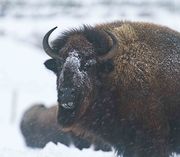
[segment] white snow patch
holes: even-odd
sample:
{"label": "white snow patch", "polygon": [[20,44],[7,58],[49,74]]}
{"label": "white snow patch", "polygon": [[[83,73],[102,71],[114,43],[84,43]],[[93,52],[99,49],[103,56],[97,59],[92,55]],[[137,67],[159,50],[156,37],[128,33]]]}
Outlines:
{"label": "white snow patch", "polygon": [[59,84],[59,88],[61,85],[61,84],[64,80],[64,70],[65,72],[66,68],[71,69],[72,74],[73,72],[73,76],[72,81],[73,79],[73,84],[78,87],[80,87],[85,81],[86,79],[87,81],[87,73],[84,71],[80,71],[81,61],[78,55],[78,52],[75,50],[71,52],[69,52],[69,55],[66,59],[65,63],[64,63],[62,71],[60,75]]}

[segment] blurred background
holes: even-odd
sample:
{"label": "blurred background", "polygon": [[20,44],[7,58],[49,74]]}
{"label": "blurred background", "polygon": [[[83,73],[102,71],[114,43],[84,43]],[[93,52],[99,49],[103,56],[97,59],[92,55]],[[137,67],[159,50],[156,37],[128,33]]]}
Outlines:
{"label": "blurred background", "polygon": [[50,143],[42,150],[33,150],[26,147],[19,129],[20,120],[25,110],[34,103],[43,103],[48,106],[50,106],[56,102],[56,97],[55,76],[50,72],[45,69],[43,63],[48,58],[42,49],[42,39],[45,33],[54,26],[58,26],[58,29],[55,31],[50,39],[51,40],[63,31],[72,28],[82,26],[83,24],[94,25],[103,22],[109,22],[119,20],[142,21],[151,22],[167,26],[173,29],[180,31],[180,0],[39,0],[0,0],[0,83],[0,100],[1,104],[0,117],[0,157],[7,157],[11,156],[18,157],[27,157],[31,156],[44,157],[58,156],[65,157],[77,156],[90,157],[90,156],[99,157],[104,156],[111,157],[115,156],[113,152],[104,153],[100,151],[99,152],[95,152],[91,149],[80,151],[74,148],[68,148],[60,144],[56,145]]}

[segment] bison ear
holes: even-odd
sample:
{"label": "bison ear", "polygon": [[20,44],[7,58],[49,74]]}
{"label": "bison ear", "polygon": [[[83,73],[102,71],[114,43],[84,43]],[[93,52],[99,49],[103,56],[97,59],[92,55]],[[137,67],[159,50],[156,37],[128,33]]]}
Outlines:
{"label": "bison ear", "polygon": [[100,56],[105,54],[109,52],[111,48],[112,44],[109,39],[106,33],[107,32],[105,32],[102,30],[100,30],[96,28],[84,26],[84,33],[88,41],[93,44],[93,48],[94,48],[96,53]]}
{"label": "bison ear", "polygon": [[57,64],[55,60],[56,59],[50,59],[46,61],[45,60],[44,64],[46,68],[54,72],[55,73],[57,73]]}

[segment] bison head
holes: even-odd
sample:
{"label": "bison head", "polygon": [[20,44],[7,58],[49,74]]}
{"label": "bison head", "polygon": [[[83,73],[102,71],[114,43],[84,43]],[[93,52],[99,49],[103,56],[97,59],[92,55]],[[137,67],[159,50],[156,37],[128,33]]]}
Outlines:
{"label": "bison head", "polygon": [[56,74],[57,78],[57,85],[58,99],[59,107],[58,120],[61,125],[66,126],[71,125],[76,119],[81,117],[85,112],[88,112],[88,108],[98,96],[98,94],[103,90],[107,74],[113,70],[113,63],[111,59],[114,55],[118,46],[116,37],[110,31],[106,31],[95,28],[88,27],[84,26],[81,30],[73,30],[65,33],[52,42],[52,46],[49,45],[48,40],[50,35],[56,28],[51,29],[44,37],[43,42],[43,47],[45,51],[52,59],[46,61],[45,66]]}

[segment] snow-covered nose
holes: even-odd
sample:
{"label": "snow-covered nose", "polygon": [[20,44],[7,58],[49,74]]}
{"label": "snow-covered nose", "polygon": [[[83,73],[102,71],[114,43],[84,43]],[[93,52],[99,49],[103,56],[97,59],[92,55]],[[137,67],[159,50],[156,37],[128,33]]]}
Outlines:
{"label": "snow-covered nose", "polygon": [[67,87],[69,88],[70,86],[79,87],[82,85],[85,80],[85,74],[86,76],[85,72],[80,70],[81,62],[80,58],[79,57],[77,52],[75,51],[71,52],[70,52],[68,57],[67,57],[60,75],[59,80],[59,88],[63,87]]}
{"label": "snow-covered nose", "polygon": [[79,72],[80,64],[80,58],[79,58],[77,53],[75,52],[70,52],[68,58],[67,56],[66,60],[64,64],[64,68],[66,68],[63,70],[69,70],[73,73],[75,73]]}

